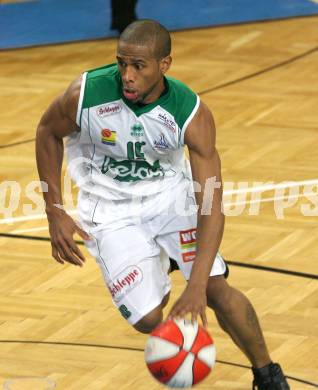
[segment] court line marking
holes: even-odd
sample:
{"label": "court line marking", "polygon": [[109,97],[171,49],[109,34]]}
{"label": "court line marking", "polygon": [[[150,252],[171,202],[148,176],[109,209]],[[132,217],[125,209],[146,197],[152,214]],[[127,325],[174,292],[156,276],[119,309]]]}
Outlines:
{"label": "court line marking", "polygon": [[[244,193],[251,193],[262,192],[279,189],[283,189],[309,185],[313,186],[318,184],[318,179],[310,179],[312,180],[281,182],[283,183],[256,186],[251,188],[244,188],[233,190],[224,190],[222,195],[234,195]],[[251,204],[259,202],[268,202],[276,200],[293,199],[298,196],[299,198],[310,195],[318,195],[312,192],[297,195],[293,195],[260,199],[247,201],[243,203],[242,202],[226,203],[223,205],[228,206],[246,204]],[[9,224],[34,220],[46,219],[47,217],[45,213],[37,214],[26,216],[7,218],[0,220],[0,224]],[[77,215],[77,209],[73,209],[71,210],[66,210],[68,214],[73,215]]]}
{"label": "court line marking", "polygon": [[225,259],[226,262],[230,265],[236,266],[239,267],[248,268],[269,272],[271,272],[284,274],[292,276],[302,277],[310,279],[318,280],[318,275],[289,270],[278,268],[266,266],[255,264],[246,263],[242,262],[229,260]]}
{"label": "court line marking", "polygon": [[[229,260],[226,260],[228,264],[235,266],[254,269],[262,271],[270,272],[274,272],[288,275],[306,278],[313,279],[318,279],[318,275],[289,270],[260,265]],[[51,241],[49,237],[32,236],[28,236],[9,233],[0,233],[0,237],[19,239],[50,242]],[[79,245],[84,245],[84,241],[75,240],[75,243]]]}
{"label": "court line marking", "polygon": [[[100,344],[83,343],[65,342],[54,342],[27,340],[0,340],[0,343],[5,344],[5,343],[10,344],[8,343],[21,344],[27,344],[50,345],[69,346],[78,347],[82,347],[86,348],[89,347],[94,348],[113,349],[124,350],[136,352],[144,352],[143,348],[126,347],[122,346],[116,346]],[[216,359],[216,362],[220,364],[230,365],[233,366],[250,370],[252,368],[246,365],[230,362],[222,360]],[[316,383],[298,378],[286,375],[287,378],[313,387],[318,387]]]}
{"label": "court line marking", "polygon": [[35,138],[33,138],[31,139],[25,140],[16,142],[9,144],[0,145],[0,149],[5,148],[7,148],[20,145],[32,142],[36,141],[35,140]]}
{"label": "court line marking", "polygon": [[248,80],[261,75],[270,71],[275,70],[286,65],[288,65],[294,62],[307,56],[312,54],[318,50],[318,46],[315,47],[307,51],[295,56],[283,61],[273,65],[245,76],[243,76],[237,79],[220,84],[210,88],[208,88],[198,93],[200,96],[214,91],[217,90]]}

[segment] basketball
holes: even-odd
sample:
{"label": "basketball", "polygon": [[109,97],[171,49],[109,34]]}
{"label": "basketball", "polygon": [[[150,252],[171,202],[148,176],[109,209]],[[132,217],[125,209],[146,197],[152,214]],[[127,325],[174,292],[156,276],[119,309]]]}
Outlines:
{"label": "basketball", "polygon": [[211,371],[215,363],[216,352],[213,340],[207,331],[200,325],[196,321],[193,325],[190,321],[182,319],[173,319],[161,323],[150,335],[147,341],[145,349],[145,358],[146,364],[151,374],[159,381],[169,387],[174,388],[188,388],[202,381]]}

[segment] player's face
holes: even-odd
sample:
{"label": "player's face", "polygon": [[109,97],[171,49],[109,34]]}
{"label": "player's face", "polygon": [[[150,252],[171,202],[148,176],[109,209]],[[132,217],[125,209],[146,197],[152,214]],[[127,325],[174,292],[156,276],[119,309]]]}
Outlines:
{"label": "player's face", "polygon": [[170,66],[171,61],[171,57],[169,56],[159,60],[155,57],[151,47],[137,45],[119,41],[117,53],[118,68],[122,78],[123,86],[123,95],[129,100],[135,103],[141,102],[145,104],[150,103],[156,100],[164,90],[164,85],[163,76]]}

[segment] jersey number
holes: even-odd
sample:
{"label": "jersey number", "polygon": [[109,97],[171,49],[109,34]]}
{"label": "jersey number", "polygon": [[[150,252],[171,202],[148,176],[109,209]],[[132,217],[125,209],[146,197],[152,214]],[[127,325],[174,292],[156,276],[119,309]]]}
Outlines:
{"label": "jersey number", "polygon": [[146,145],[146,143],[144,142],[128,142],[127,145],[127,156],[129,160],[137,160],[135,159],[141,160],[139,159],[143,160],[145,159],[144,155],[141,150],[144,145]]}

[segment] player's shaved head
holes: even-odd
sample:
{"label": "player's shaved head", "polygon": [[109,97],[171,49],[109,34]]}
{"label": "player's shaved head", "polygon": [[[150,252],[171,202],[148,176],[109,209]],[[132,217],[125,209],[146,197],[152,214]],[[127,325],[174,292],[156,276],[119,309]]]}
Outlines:
{"label": "player's shaved head", "polygon": [[127,43],[142,46],[147,46],[152,48],[154,56],[158,59],[160,59],[170,55],[171,49],[171,40],[170,35],[166,28],[159,23],[153,20],[147,19],[139,20],[132,23],[126,28],[120,36],[119,41]]}

